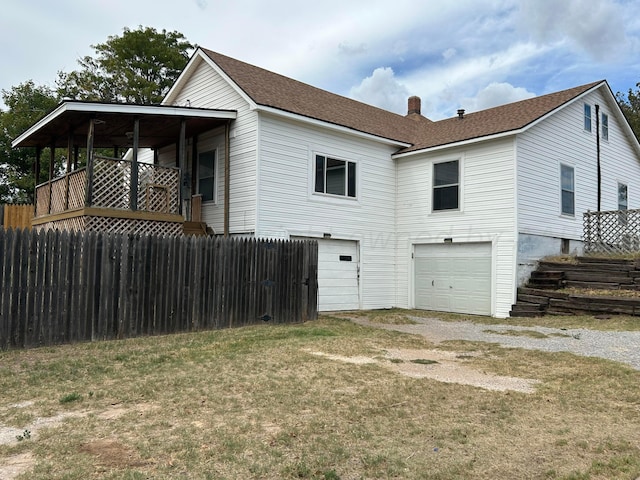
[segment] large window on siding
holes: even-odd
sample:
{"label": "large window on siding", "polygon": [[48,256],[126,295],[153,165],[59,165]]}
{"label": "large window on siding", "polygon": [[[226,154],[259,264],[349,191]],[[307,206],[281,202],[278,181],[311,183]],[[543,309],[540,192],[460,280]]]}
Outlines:
{"label": "large window on siding", "polygon": [[198,178],[198,193],[202,195],[202,201],[214,201],[216,198],[216,174],[216,153],[214,149],[210,151],[202,152],[198,154]]}
{"label": "large window on siding", "polygon": [[459,209],[459,160],[444,162],[434,164],[433,171],[433,211],[450,210]]}
{"label": "large window on siding", "polygon": [[575,215],[575,177],[574,168],[567,165],[561,164],[561,213],[567,215]]}
{"label": "large window on siding", "polygon": [[348,161],[337,159],[322,155],[316,155],[315,160],[315,167],[314,192],[319,193],[356,198],[356,163]]}

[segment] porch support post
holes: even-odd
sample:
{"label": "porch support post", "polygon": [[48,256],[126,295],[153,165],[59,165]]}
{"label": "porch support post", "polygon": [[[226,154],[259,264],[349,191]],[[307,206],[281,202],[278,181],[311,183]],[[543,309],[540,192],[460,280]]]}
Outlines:
{"label": "porch support post", "polygon": [[41,160],[42,147],[38,146],[37,148],[36,146],[36,161],[34,167],[35,187],[39,184],[40,180]]}
{"label": "porch support post", "polygon": [[54,177],[55,157],[55,142],[53,139],[50,147],[49,164],[49,177],[48,181],[49,185],[49,198],[48,213],[51,213],[52,209],[52,181]]}
{"label": "porch support post", "polygon": [[74,137],[71,128],[70,129],[68,134],[67,143],[67,151],[66,174],[70,173],[71,169],[73,150]]}
{"label": "porch support post", "polygon": [[139,118],[135,118],[134,121],[132,159],[130,181],[130,209],[135,212],[138,208],[137,202],[138,198],[138,159],[139,137]]}
{"label": "porch support post", "polygon": [[186,174],[186,157],[185,153],[186,143],[186,120],[181,118],[180,133],[178,144],[178,164],[180,171],[181,184],[179,191],[179,208],[182,213],[182,203],[185,197],[188,184]]}
{"label": "porch support post", "polygon": [[78,169],[79,149],[79,145],[74,145],[73,167],[73,170],[77,170]]}
{"label": "porch support post", "polygon": [[69,204],[69,176],[71,169],[73,150],[73,143],[74,139],[72,130],[70,125],[69,133],[67,140],[67,151],[65,183],[65,211],[68,210]]}
{"label": "porch support post", "polygon": [[229,236],[230,203],[230,121],[227,121],[225,128],[225,156],[224,165],[225,163],[224,172],[224,238]]}
{"label": "porch support post", "polygon": [[87,180],[85,202],[86,206],[92,206],[93,188],[93,180],[94,158],[93,146],[94,142],[94,136],[95,118],[90,118],[89,125],[87,137]]}

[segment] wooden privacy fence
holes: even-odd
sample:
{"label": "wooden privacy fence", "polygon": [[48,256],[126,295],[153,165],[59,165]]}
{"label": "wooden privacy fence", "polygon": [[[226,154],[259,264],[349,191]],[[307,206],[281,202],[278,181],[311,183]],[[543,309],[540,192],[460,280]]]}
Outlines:
{"label": "wooden privacy fence", "polygon": [[12,228],[18,228],[22,229],[27,228],[31,228],[31,221],[34,215],[34,205],[22,205],[0,204],[0,227],[5,229]]}
{"label": "wooden privacy fence", "polygon": [[0,349],[16,348],[232,327],[260,323],[293,323],[317,318],[317,241],[279,241],[201,237],[177,237],[139,236],[89,232],[0,230]]}
{"label": "wooden privacy fence", "polygon": [[590,254],[624,254],[640,252],[640,209],[632,210],[602,211],[593,212],[589,211],[583,214],[583,237],[585,253]]}

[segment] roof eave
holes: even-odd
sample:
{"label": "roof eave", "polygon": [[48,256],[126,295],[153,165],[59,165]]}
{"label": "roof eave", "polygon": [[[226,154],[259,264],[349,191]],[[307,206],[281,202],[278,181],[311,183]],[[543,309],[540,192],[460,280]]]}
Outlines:
{"label": "roof eave", "polygon": [[377,135],[334,123],[298,114],[273,107],[257,104],[255,108],[256,111],[268,113],[290,119],[292,119],[316,126],[318,126],[372,140],[382,143],[400,148],[409,148],[413,144],[402,141]]}
{"label": "roof eave", "polygon": [[392,155],[392,159],[399,159],[421,154],[436,152],[441,150],[464,146],[471,144],[503,138],[516,135],[523,132],[525,129],[518,129],[480,137],[476,137],[455,142],[447,143],[405,152],[400,152]]}

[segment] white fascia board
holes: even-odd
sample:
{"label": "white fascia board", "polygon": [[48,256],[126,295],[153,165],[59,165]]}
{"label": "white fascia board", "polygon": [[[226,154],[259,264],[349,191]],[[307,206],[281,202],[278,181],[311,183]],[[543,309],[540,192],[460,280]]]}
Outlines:
{"label": "white fascia board", "polygon": [[230,110],[217,110],[187,107],[148,105],[124,104],[109,104],[74,102],[67,102],[65,111],[102,113],[151,115],[185,117],[192,117],[218,119],[235,119],[237,116],[237,112]]}
{"label": "white fascia board", "polygon": [[478,137],[462,141],[440,145],[409,152],[396,154],[391,155],[393,159],[400,159],[420,154],[436,152],[441,150],[458,147],[481,142],[517,135],[525,130],[525,128],[522,129],[514,130],[488,136]]}
{"label": "white fascia board", "polygon": [[41,119],[32,126],[18,137],[12,141],[12,148],[16,148],[16,144],[17,145],[48,123],[62,114],[67,110],[67,104],[60,104],[57,108]]}
{"label": "white fascia board", "polygon": [[328,122],[285,111],[272,107],[258,105],[253,109],[259,112],[263,112],[306,123],[312,125],[321,127],[347,134],[352,135],[371,140],[381,143],[404,148],[409,148],[411,144],[371,134]]}

